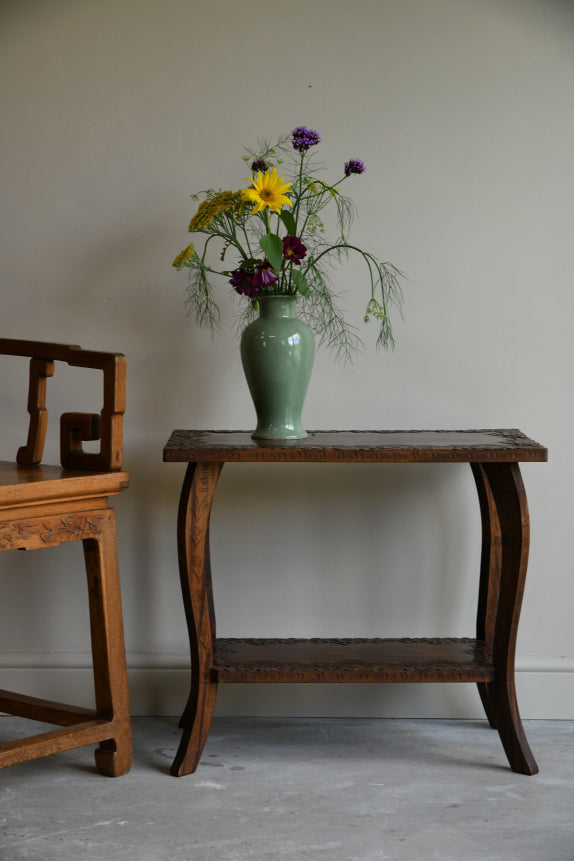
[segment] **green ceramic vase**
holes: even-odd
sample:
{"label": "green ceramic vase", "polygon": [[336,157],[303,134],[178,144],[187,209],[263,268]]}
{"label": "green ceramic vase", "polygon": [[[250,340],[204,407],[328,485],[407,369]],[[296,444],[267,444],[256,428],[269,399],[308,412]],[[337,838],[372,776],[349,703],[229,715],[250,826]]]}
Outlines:
{"label": "green ceramic vase", "polygon": [[257,415],[257,426],[252,436],[262,440],[300,439],[308,436],[300,419],[314,359],[314,337],[309,327],[296,317],[296,300],[293,296],[259,296],[260,317],[244,329],[241,340],[241,354],[244,371]]}

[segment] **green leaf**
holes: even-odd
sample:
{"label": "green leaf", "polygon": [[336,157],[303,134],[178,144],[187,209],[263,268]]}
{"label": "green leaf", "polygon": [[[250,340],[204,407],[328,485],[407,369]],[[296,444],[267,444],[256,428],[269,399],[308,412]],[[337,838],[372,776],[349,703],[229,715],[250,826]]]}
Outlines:
{"label": "green leaf", "polygon": [[295,220],[290,210],[282,210],[280,213],[280,217],[287,230],[288,234],[291,236],[296,236],[296,225]]}
{"label": "green leaf", "polygon": [[306,279],[304,275],[297,269],[293,268],[291,274],[293,280],[296,286],[299,293],[306,297],[310,296],[309,295],[309,287]]}
{"label": "green leaf", "polygon": [[283,244],[281,238],[274,234],[266,234],[260,238],[260,245],[266,257],[269,261],[276,274],[279,275],[283,258]]}

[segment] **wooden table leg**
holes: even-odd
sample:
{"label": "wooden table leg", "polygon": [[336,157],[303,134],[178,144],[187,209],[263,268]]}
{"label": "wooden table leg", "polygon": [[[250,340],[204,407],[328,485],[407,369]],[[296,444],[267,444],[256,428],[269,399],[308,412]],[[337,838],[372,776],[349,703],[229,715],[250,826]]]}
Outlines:
{"label": "wooden table leg", "polygon": [[[502,543],[499,518],[490,486],[485,476],[483,465],[479,463],[470,463],[477,489],[482,523],[482,545],[476,631],[477,639],[485,642],[489,649],[493,649],[496,618],[500,585],[501,561],[501,551]],[[491,727],[496,728],[496,718],[494,712],[492,682],[479,682],[477,686],[486,715]]]}
{"label": "wooden table leg", "polygon": [[217,682],[211,681],[211,672],[215,624],[209,552],[209,520],[214,493],[223,463],[189,463],[181,492],[178,519],[178,549],[181,585],[189,635],[191,660],[191,686],[188,700],[180,724],[183,728],[183,735],[171,771],[171,775],[180,776],[194,772],[199,761],[209,730],[216,700]]}
{"label": "wooden table leg", "polygon": [[[482,692],[487,715],[498,731],[512,770],[519,773],[530,775],[538,773],[538,767],[526,739],[516,700],[514,662],[519,619],[526,577],[529,546],[529,516],[526,496],[518,463],[483,463],[479,471],[474,469],[483,515],[483,550],[478,623],[485,635],[487,642],[492,638],[494,663],[496,674],[495,681],[488,684]],[[485,515],[489,522],[485,527]]]}

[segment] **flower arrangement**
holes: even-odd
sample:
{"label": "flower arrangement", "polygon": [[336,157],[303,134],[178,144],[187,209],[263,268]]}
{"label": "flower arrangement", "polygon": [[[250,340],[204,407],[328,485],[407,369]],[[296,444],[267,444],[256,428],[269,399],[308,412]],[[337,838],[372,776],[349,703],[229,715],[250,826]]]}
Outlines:
{"label": "flower arrangement", "polygon": [[[299,315],[316,333],[320,341],[347,359],[362,345],[356,330],[345,321],[329,273],[351,253],[359,254],[366,266],[371,289],[364,313],[365,323],[374,318],[379,324],[377,344],[385,347],[394,346],[389,307],[401,305],[400,270],[350,243],[348,237],[355,210],[353,203],[340,190],[344,182],[365,172],[365,164],[359,158],[351,158],[344,165],[343,176],[332,185],[319,177],[313,149],[322,139],[316,131],[300,126],[289,135],[284,135],[274,144],[260,143],[256,151],[247,150],[244,161],[250,163],[250,187],[235,191],[210,189],[191,197],[200,204],[189,225],[189,232],[206,236],[201,250],[192,242],[172,261],[175,268],[190,271],[185,303],[199,324],[217,330],[220,311],[214,296],[213,280],[218,277],[226,278],[235,293],[247,299],[242,316],[246,323],[255,313],[260,295],[287,295],[301,298]],[[235,269],[222,268],[230,250],[237,254]],[[333,241],[327,241],[325,220],[330,217],[336,234]],[[212,252],[217,248],[220,266],[212,261]]]}

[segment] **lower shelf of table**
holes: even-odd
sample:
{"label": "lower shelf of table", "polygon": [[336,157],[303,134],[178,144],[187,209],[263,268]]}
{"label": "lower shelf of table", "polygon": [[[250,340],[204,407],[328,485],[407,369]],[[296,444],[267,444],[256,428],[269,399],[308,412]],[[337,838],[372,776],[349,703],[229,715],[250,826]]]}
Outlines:
{"label": "lower shelf of table", "polygon": [[231,683],[367,682],[487,682],[494,680],[495,674],[491,653],[484,642],[469,638],[436,638],[368,639],[348,638],[326,639],[253,639],[224,638],[215,640],[211,681]]}

